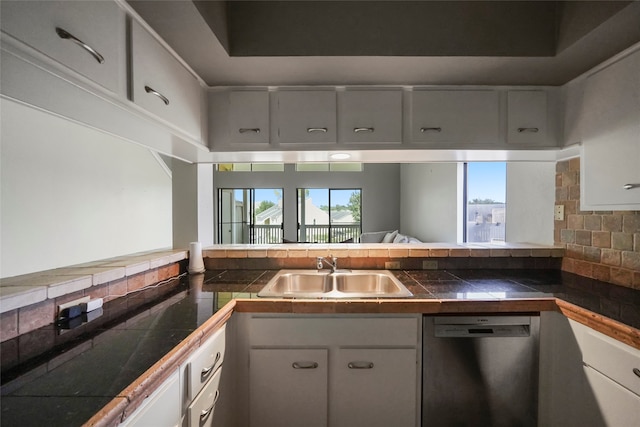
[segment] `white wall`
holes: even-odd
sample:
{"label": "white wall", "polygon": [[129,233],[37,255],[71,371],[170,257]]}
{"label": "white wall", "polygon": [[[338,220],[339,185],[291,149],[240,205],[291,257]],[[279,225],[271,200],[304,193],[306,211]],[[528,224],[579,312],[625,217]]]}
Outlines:
{"label": "white wall", "polygon": [[400,233],[413,236],[425,242],[442,242],[455,243],[461,240],[462,210],[461,201],[462,165],[455,163],[424,163],[420,164],[401,164],[401,220]]}
{"label": "white wall", "polygon": [[173,186],[173,248],[188,248],[190,242],[199,242],[205,247],[212,245],[214,241],[214,209],[213,164],[189,164],[176,159],[171,159]]}
{"label": "white wall", "polygon": [[148,250],[172,247],[172,200],[171,177],[149,150],[48,114],[2,99],[1,104],[1,162],[0,277],[7,277]]}
{"label": "white wall", "polygon": [[553,215],[555,199],[555,162],[513,162],[507,164],[506,237],[507,242],[526,242],[553,245],[554,241],[553,230],[554,224]]}

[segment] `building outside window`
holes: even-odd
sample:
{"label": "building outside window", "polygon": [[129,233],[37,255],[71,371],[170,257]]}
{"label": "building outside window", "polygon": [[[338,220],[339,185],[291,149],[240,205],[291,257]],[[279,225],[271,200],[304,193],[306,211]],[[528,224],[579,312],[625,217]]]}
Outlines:
{"label": "building outside window", "polygon": [[505,242],[506,215],[506,162],[474,162],[466,164],[465,197],[466,220],[465,227],[465,241],[471,243],[482,243]]}

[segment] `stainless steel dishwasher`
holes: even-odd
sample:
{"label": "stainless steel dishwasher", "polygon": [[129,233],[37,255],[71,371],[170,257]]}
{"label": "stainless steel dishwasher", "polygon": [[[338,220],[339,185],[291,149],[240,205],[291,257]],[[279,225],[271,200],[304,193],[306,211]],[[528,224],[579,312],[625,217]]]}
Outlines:
{"label": "stainless steel dishwasher", "polygon": [[537,426],[539,315],[526,316],[425,316],[423,332],[423,372],[422,427],[437,426],[512,427]]}

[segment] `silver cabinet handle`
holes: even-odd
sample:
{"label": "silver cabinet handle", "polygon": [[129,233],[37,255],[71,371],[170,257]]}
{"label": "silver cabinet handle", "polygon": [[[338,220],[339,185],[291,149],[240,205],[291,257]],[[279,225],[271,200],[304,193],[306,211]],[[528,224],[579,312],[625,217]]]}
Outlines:
{"label": "silver cabinet handle", "polygon": [[152,88],[148,86],[145,86],[145,89],[146,93],[149,93],[154,95],[161,99],[164,103],[165,105],[169,105],[169,99],[167,98],[162,94],[158,92]]}
{"label": "silver cabinet handle", "polygon": [[363,132],[372,133],[376,130],[372,127],[358,127],[353,129],[354,133],[359,133]]}
{"label": "silver cabinet handle", "polygon": [[372,362],[353,361],[355,362],[349,362],[347,366],[348,366],[349,369],[371,369],[374,367],[374,363]]}
{"label": "silver cabinet handle", "polygon": [[319,366],[317,362],[309,361],[302,361],[298,362],[294,362],[291,366],[295,369],[315,369]]}
{"label": "silver cabinet handle", "polygon": [[221,357],[221,353],[217,351],[214,363],[210,366],[201,370],[201,382],[205,382],[205,381],[214,368],[218,363]]}
{"label": "silver cabinet handle", "polygon": [[200,416],[200,421],[201,425],[208,418],[212,412],[216,404],[219,397],[219,390],[216,390],[213,404],[208,409],[204,410],[201,411]]}
{"label": "silver cabinet handle", "polygon": [[240,128],[239,131],[240,134],[248,133],[252,133],[259,134],[261,130],[259,129],[261,128]]}
{"label": "silver cabinet handle", "polygon": [[538,128],[532,127],[523,127],[517,129],[519,133],[536,133],[540,130]]}
{"label": "silver cabinet handle", "polygon": [[59,27],[56,27],[55,30],[58,36],[63,39],[70,40],[90,53],[98,63],[102,64],[105,61],[103,56],[93,48],[71,34],[65,30]]}
{"label": "silver cabinet handle", "polygon": [[633,368],[633,372],[636,376],[640,377],[640,369],[638,368]]}
{"label": "silver cabinet handle", "polygon": [[310,133],[325,133],[329,130],[326,128],[307,128],[307,132]]}
{"label": "silver cabinet handle", "polygon": [[420,130],[421,133],[430,132],[438,132],[438,133],[442,131],[442,128],[440,127],[421,127]]}
{"label": "silver cabinet handle", "polygon": [[625,184],[624,186],[623,184],[623,189],[628,190],[638,187],[640,187],[640,185],[638,184]]}

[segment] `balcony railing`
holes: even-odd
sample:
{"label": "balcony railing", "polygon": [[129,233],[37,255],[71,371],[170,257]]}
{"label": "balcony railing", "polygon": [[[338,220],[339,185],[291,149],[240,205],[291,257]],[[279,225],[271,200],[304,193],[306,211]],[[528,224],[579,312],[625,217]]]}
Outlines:
{"label": "balcony railing", "polygon": [[307,225],[304,227],[306,231],[304,239],[300,238],[300,241],[315,243],[338,243],[348,241],[357,242],[361,233],[361,229],[360,224],[335,224],[331,225]]}
{"label": "balcony railing", "polygon": [[[307,225],[304,237],[298,240],[302,242],[323,243],[331,242],[334,243],[344,242],[353,239],[352,242],[357,242],[361,233],[360,224],[342,224],[338,225]],[[281,224],[269,225],[261,225],[254,225],[251,234],[250,243],[256,244],[274,244],[283,242],[283,232]],[[245,223],[227,225],[232,231],[231,235],[236,237],[234,241],[222,243],[248,243],[250,242],[240,241],[246,239],[247,232],[250,227],[246,224]]]}

